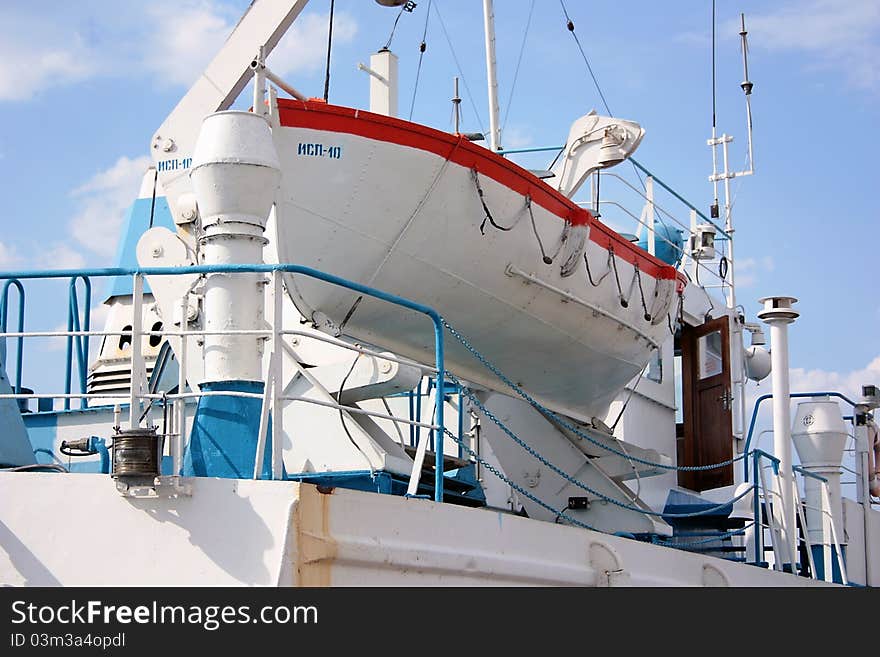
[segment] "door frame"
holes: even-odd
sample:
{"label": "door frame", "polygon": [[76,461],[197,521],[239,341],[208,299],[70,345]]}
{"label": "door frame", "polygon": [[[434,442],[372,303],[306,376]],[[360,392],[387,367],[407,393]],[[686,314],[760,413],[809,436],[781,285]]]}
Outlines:
{"label": "door frame", "polygon": [[[707,465],[733,458],[733,405],[731,377],[730,317],[726,314],[697,326],[682,325],[680,343],[682,362],[682,398],[683,444],[680,453],[682,459],[678,465],[693,466]],[[733,464],[710,471],[678,471],[678,485],[697,491],[734,484]],[[702,420],[699,396],[701,389],[711,388],[722,385],[722,395],[717,401],[723,405],[725,396],[727,409],[721,409],[720,433],[716,435],[698,435]],[[720,330],[722,366],[720,373],[701,379],[699,375],[699,338]],[[717,456],[706,460],[706,447],[710,443],[714,449],[709,450]],[[720,452],[723,458],[716,458]]]}

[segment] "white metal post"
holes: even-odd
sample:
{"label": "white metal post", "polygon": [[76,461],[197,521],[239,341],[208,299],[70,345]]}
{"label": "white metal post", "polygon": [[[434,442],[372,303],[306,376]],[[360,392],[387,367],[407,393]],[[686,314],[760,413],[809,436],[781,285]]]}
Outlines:
{"label": "white metal post", "polygon": [[734,238],[734,229],[732,223],[730,187],[730,173],[728,161],[728,146],[733,138],[724,134],[722,138],[723,143],[724,187],[725,199],[724,203],[725,221],[725,231],[727,234],[728,245],[727,256],[729,266],[728,271],[727,306],[732,309],[736,307],[735,288]]}
{"label": "white metal post", "polygon": [[[187,338],[185,334],[188,328],[188,292],[181,299],[179,311],[180,315],[180,350],[178,356],[179,371],[178,376],[178,394],[183,395],[186,389],[187,381],[186,377],[187,357]],[[179,475],[182,468],[182,459],[186,429],[186,399],[182,397],[176,401],[175,409],[177,429],[177,435],[173,441],[172,448],[173,475]]]}
{"label": "white metal post", "polygon": [[141,404],[144,382],[144,363],[142,349],[143,295],[143,277],[137,273],[133,275],[132,320],[131,351],[131,374],[129,420],[129,427],[133,429],[137,428],[140,422]]}
{"label": "white metal post", "polygon": [[790,404],[789,357],[788,348],[788,324],[792,323],[800,314],[791,307],[796,300],[792,297],[767,297],[760,300],[764,305],[764,309],[758,313],[758,317],[770,326],[771,341],[773,426],[774,455],[779,461],[779,484],[778,489],[782,503],[782,530],[790,561],[793,567],[796,560],[796,527],[794,501],[792,495],[792,485],[793,479]]}
{"label": "white metal post", "polygon": [[272,465],[273,479],[281,479],[282,475],[283,419],[282,397],[284,380],[281,369],[283,365],[283,337],[282,272],[277,270],[272,273],[273,292],[272,345],[269,368],[271,381],[267,381],[266,385],[272,385]]}
{"label": "white metal post", "polygon": [[646,215],[645,219],[647,228],[647,237],[648,251],[652,256],[656,255],[655,231],[654,226],[655,209],[654,208],[654,195],[653,176],[648,176],[645,181],[645,193],[647,201],[646,208]]}
{"label": "white metal post", "polygon": [[486,65],[487,69],[488,91],[490,134],[490,147],[492,151],[500,151],[500,137],[498,91],[496,68],[495,43],[494,12],[492,0],[483,0],[485,31]]}

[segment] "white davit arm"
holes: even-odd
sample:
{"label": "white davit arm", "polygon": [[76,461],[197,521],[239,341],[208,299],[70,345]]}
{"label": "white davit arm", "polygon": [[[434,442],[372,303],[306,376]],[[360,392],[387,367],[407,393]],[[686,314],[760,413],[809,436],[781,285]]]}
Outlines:
{"label": "white davit arm", "polygon": [[266,58],[307,4],[309,0],[254,0],[221,49],[200,77],[168,116],[152,138],[151,155],[179,232],[190,237],[191,231],[188,227],[195,218],[195,204],[188,175],[194,146],[203,120],[208,114],[228,109],[242,91],[253,75],[251,64],[262,46]]}

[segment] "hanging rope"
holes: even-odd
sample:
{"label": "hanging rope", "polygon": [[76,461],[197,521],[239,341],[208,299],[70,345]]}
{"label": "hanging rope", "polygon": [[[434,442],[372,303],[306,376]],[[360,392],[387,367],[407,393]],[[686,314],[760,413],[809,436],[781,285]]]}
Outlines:
{"label": "hanging rope", "polygon": [[334,17],[335,0],[330,0],[329,24],[328,31],[327,56],[326,61],[326,67],[324,89],[324,93],[323,98],[326,103],[329,99],[330,71],[331,58],[332,36]]}
{"label": "hanging rope", "polygon": [[414,106],[418,90],[423,57],[427,47],[426,38],[428,27],[428,23],[431,11],[431,5],[433,0],[429,0],[429,1],[426,13],[422,39],[419,46],[419,56],[417,70],[408,119],[411,121],[413,116]]}
{"label": "hanging rope", "polygon": [[474,168],[471,171],[472,176],[478,195],[481,204],[485,215],[479,229],[483,236],[485,233],[485,226],[487,221],[495,228],[504,232],[511,230],[514,226],[506,227],[498,225],[495,221],[485,201],[484,193],[479,181],[478,169]]}
{"label": "hanging rope", "polygon": [[608,253],[607,268],[605,273],[596,281],[593,280],[587,255],[586,250],[583,256],[586,268],[586,271],[588,280],[593,287],[598,287],[605,278],[611,273],[613,264],[613,249],[609,248]]}
{"label": "hanging rope", "polygon": [[[637,263],[634,267],[634,276],[637,280],[638,288],[640,295],[641,302],[644,313],[644,319],[650,322],[652,318],[651,314],[648,309],[645,300],[640,272],[638,265]],[[655,288],[655,296],[656,294],[656,286]]]}
{"label": "hanging rope", "polygon": [[535,219],[532,208],[532,201],[530,196],[526,196],[526,201],[533,231],[539,246],[543,262],[548,265],[552,264],[555,259],[559,254],[565,244],[567,233],[563,231],[563,235],[553,256],[548,256],[546,252],[541,238],[538,232]]}
{"label": "hanging rope", "polygon": [[485,227],[487,223],[504,233],[512,230],[521,220],[526,210],[530,218],[531,226],[540,250],[543,262],[548,265],[552,264],[563,248],[567,240],[567,231],[564,231],[557,247],[552,256],[547,253],[542,239],[538,231],[532,207],[532,200],[530,195],[526,195],[524,207],[517,213],[514,221],[508,226],[502,226],[496,222],[485,200],[484,192],[480,183],[478,170],[474,167],[471,172],[477,193],[484,212],[484,217],[479,227],[481,235],[485,235]]}

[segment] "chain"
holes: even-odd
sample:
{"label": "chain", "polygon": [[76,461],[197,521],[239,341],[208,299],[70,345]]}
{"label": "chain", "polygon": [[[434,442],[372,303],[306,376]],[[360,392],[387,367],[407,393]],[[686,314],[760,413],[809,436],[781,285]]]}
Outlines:
{"label": "chain", "polygon": [[713,513],[733,504],[752,492],[750,487],[734,499],[697,512],[682,514],[667,514],[639,507],[617,500],[594,489],[569,475],[545,458],[533,448],[513,433],[510,429],[480,402],[478,398],[453,375],[449,375],[450,380],[457,385],[466,397],[479,408],[481,412],[495,424],[509,437],[528,453],[551,470],[572,484],[597,498],[626,510],[653,516],[667,518],[687,518],[700,516]]}
{"label": "chain", "polygon": [[745,453],[719,463],[699,466],[680,466],[657,463],[638,457],[629,455],[599,441],[584,433],[552,411],[542,405],[506,376],[480,353],[453,327],[443,318],[443,324],[455,339],[460,343],[485,367],[504,383],[548,419],[600,448],[629,460],[653,467],[669,470],[682,471],[706,471],[721,468],[735,463],[750,455]]}
{"label": "chain", "polygon": [[557,519],[561,518],[581,528],[596,531],[602,531],[595,527],[566,515],[563,511],[554,508],[534,495],[515,483],[507,477],[496,468],[483,459],[473,450],[460,439],[445,428],[443,428],[444,434],[453,440],[460,446],[485,469],[510,486],[520,494],[553,513]]}

